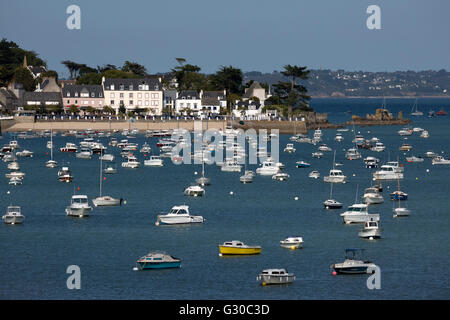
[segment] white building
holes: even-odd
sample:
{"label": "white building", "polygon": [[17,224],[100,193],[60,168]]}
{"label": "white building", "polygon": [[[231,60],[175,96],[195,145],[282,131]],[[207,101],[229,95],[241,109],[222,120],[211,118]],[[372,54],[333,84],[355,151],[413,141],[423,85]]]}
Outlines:
{"label": "white building", "polygon": [[106,79],[103,76],[102,83],[105,100],[104,105],[112,106],[118,114],[121,104],[125,107],[127,111],[143,111],[150,115],[161,115],[163,106],[163,97],[162,84],[160,79],[150,78],[128,79],[114,79],[110,78]]}

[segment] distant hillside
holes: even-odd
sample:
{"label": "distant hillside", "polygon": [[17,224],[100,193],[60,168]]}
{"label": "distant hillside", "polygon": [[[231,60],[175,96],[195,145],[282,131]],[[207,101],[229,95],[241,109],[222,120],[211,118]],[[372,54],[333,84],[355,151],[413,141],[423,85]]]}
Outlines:
{"label": "distant hillside", "polygon": [[[311,70],[309,79],[303,83],[308,89],[308,94],[314,97],[361,97],[396,96],[400,97],[417,96],[423,96],[450,97],[450,73],[445,70],[433,71],[425,71],[369,72],[357,71],[353,72],[341,70],[334,71],[328,70]],[[244,73],[244,82],[252,80],[273,85],[279,81],[290,81],[285,77],[280,73],[276,71],[272,73],[263,73],[256,71]]]}

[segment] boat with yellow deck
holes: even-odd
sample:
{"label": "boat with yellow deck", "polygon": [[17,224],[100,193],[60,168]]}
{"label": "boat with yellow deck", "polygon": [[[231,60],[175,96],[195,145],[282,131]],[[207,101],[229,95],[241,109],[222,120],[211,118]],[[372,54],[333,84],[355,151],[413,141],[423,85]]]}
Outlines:
{"label": "boat with yellow deck", "polygon": [[261,246],[252,246],[246,245],[240,241],[234,240],[232,241],[227,241],[225,242],[221,245],[219,245],[220,255],[249,255],[260,254],[261,252]]}

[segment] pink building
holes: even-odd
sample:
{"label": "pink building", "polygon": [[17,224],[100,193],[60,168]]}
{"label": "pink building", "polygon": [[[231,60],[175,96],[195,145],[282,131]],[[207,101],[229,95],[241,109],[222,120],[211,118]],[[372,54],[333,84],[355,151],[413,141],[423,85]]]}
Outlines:
{"label": "pink building", "polygon": [[84,110],[88,107],[92,107],[96,109],[102,110],[104,106],[104,98],[103,89],[101,85],[65,85],[62,89],[62,100],[65,111],[72,105],[74,105]]}

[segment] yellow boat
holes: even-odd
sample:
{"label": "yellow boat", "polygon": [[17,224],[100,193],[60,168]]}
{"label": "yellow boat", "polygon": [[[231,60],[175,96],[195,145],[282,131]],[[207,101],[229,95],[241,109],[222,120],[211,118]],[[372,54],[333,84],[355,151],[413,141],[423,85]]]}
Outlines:
{"label": "yellow boat", "polygon": [[221,245],[219,245],[220,255],[249,255],[260,254],[261,252],[261,247],[259,246],[250,246],[246,245],[240,241],[234,240],[233,241],[229,241],[225,242]]}

